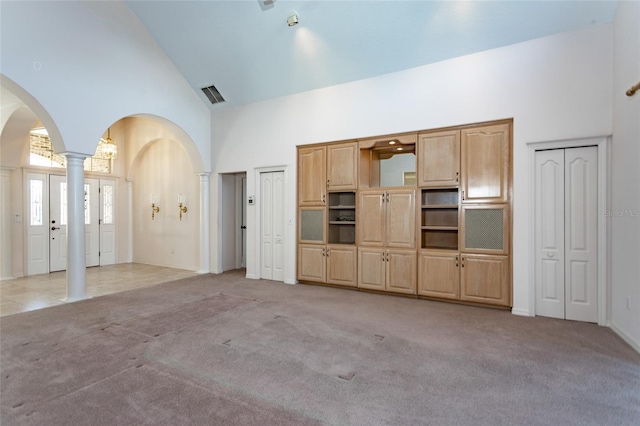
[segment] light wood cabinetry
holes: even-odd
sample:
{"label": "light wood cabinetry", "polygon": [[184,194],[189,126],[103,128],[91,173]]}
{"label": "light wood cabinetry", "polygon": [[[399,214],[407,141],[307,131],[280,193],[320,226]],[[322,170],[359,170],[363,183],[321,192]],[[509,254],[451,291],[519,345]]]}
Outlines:
{"label": "light wood cabinetry", "polygon": [[[392,135],[302,147],[298,147],[298,279],[307,282],[329,284],[368,290],[504,307],[511,306],[512,293],[511,274],[511,121],[503,120],[498,122]],[[409,154],[398,157],[400,151]]]}
{"label": "light wood cabinetry", "polygon": [[415,251],[411,250],[388,249],[372,248],[360,248],[358,251],[358,288],[381,291],[385,291],[408,294],[416,294],[417,258]]}
{"label": "light wood cabinetry", "polygon": [[484,204],[482,205],[462,205],[461,211],[462,234],[460,239],[461,243],[461,251],[469,253],[502,254],[509,254],[509,206],[506,204]]}
{"label": "light wood cabinetry", "polygon": [[426,249],[439,249],[458,250],[459,208],[459,193],[457,188],[446,188],[442,189],[422,189],[421,192],[420,218],[421,226],[421,248]]}
{"label": "light wood cabinetry", "polygon": [[298,148],[298,206],[304,206],[326,205],[326,146],[313,146],[315,147],[303,148]]}
{"label": "light wood cabinetry", "polygon": [[438,251],[432,251],[422,250],[419,255],[418,262],[418,294],[424,296],[451,299],[460,299],[460,281],[459,262],[460,256],[458,252]]}
{"label": "light wood cabinetry", "polygon": [[509,171],[510,157],[510,127],[507,123],[498,125],[487,126],[465,129],[461,130],[461,161],[462,165],[461,176],[462,203],[504,203],[509,201],[510,177]]}
{"label": "light wood cabinetry", "polygon": [[460,300],[488,304],[503,306],[511,306],[511,289],[509,277],[510,272],[509,261],[509,257],[505,256],[470,254],[461,254],[461,282],[460,280],[461,293]]}
{"label": "light wood cabinetry", "polygon": [[358,221],[358,244],[365,246],[389,247],[398,248],[415,248],[415,232],[416,226],[415,219],[416,209],[414,189],[395,189],[391,190],[367,190],[359,192]]}
{"label": "light wood cabinetry", "polygon": [[357,142],[332,145],[327,146],[327,189],[330,191],[356,190],[358,179],[358,146]]}
{"label": "light wood cabinetry", "polygon": [[460,178],[460,130],[455,131],[437,132],[432,132],[419,134],[417,148],[417,185],[420,187],[458,187]]}
{"label": "light wood cabinetry", "polygon": [[298,280],[334,284],[355,287],[357,283],[357,250],[355,246],[335,245],[322,245],[298,244]]}

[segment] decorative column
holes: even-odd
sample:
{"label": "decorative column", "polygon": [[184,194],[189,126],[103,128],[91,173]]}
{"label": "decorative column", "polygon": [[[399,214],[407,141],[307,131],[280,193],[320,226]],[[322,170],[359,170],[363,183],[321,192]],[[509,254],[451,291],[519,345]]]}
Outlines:
{"label": "decorative column", "polygon": [[8,279],[12,278],[12,269],[13,253],[12,246],[11,227],[13,216],[11,212],[11,187],[10,176],[13,168],[2,167],[1,172],[0,210],[0,279]]}
{"label": "decorative column", "polygon": [[133,263],[133,231],[134,227],[133,222],[133,181],[127,180],[126,183],[127,183],[128,211],[128,231],[127,235],[128,241],[127,240],[129,254],[128,255],[128,259],[129,263]]}
{"label": "decorative column", "polygon": [[75,153],[61,153],[66,158],[67,196],[67,295],[65,301],[69,302],[86,299],[86,266],[84,205],[85,201],[84,186],[84,162],[86,155]]}
{"label": "decorative column", "polygon": [[210,172],[197,173],[200,178],[200,268],[197,273],[210,273],[210,232],[209,228],[210,218],[210,203],[209,182]]}

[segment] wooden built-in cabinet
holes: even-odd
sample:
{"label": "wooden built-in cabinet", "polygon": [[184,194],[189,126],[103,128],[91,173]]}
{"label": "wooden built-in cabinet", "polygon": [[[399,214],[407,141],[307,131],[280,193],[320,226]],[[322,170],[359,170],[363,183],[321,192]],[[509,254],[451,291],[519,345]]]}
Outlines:
{"label": "wooden built-in cabinet", "polygon": [[417,272],[416,263],[416,252],[412,250],[369,248],[360,248],[358,251],[358,288],[370,290],[385,291],[407,294],[416,294],[416,276]]}
{"label": "wooden built-in cabinet", "polygon": [[381,190],[366,190],[360,191],[359,198],[358,233],[358,244],[362,246],[368,246],[402,248],[415,248],[415,235],[416,230],[415,215],[416,208],[415,199],[415,189],[397,189]]}
{"label": "wooden built-in cabinet", "polygon": [[460,272],[461,276],[460,281],[461,292],[460,299],[465,301],[504,306],[510,306],[511,302],[509,256],[504,256],[488,255],[466,254],[462,253],[461,257]]}
{"label": "wooden built-in cabinet", "polygon": [[465,129],[461,130],[461,162],[462,166],[461,177],[462,203],[504,203],[509,201],[510,184],[510,125],[506,124]]}
{"label": "wooden built-in cabinet", "polygon": [[460,131],[435,132],[422,133],[418,136],[417,153],[417,185],[420,187],[457,187],[459,184],[460,172]]}
{"label": "wooden built-in cabinet", "polygon": [[[511,274],[511,190],[512,159],[511,120],[368,138],[355,141],[347,141],[298,147],[298,279],[306,282],[330,284],[361,289],[503,307],[511,306],[512,291]],[[415,180],[405,178],[413,172],[393,169],[390,181],[387,160],[400,152],[415,153]],[[403,178],[400,184],[394,183],[399,176]]]}
{"label": "wooden built-in cabinet", "polygon": [[298,244],[298,279],[300,280],[346,286],[355,287],[357,283],[357,271],[356,267],[357,257],[357,250],[355,246],[333,245],[322,245]]}
{"label": "wooden built-in cabinet", "polygon": [[327,187],[328,191],[336,191],[353,190],[357,189],[358,175],[358,144],[356,142],[331,145],[327,146]]}
{"label": "wooden built-in cabinet", "polygon": [[418,264],[418,295],[449,299],[460,299],[460,281],[459,262],[460,256],[458,252],[423,250],[419,253]]}

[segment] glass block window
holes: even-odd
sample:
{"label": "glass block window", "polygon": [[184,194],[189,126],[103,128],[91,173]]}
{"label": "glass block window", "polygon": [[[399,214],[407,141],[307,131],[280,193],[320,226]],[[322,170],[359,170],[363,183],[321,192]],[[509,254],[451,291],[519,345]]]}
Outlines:
{"label": "glass block window", "polygon": [[43,225],[43,181],[39,179],[30,179],[30,226],[39,226]]}

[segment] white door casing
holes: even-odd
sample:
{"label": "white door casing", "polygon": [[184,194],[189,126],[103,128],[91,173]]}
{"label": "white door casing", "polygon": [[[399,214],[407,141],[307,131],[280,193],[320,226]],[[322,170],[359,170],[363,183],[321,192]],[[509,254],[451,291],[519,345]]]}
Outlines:
{"label": "white door casing", "polygon": [[260,173],[260,179],[261,185],[260,194],[261,202],[260,206],[261,242],[261,273],[260,278],[284,282],[284,172],[280,171]]}
{"label": "white door casing", "polygon": [[591,322],[598,322],[598,150],[594,146],[535,152],[535,258],[536,315]]}

